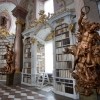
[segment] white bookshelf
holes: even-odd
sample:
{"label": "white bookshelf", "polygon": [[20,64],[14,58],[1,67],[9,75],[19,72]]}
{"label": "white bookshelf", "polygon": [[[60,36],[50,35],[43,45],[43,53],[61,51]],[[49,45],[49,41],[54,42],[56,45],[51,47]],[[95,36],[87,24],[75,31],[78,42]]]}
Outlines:
{"label": "white bookshelf", "polygon": [[[9,41],[6,39],[0,39],[0,68],[4,68],[7,64],[6,65],[6,60],[4,56],[5,55],[7,51],[6,50],[6,46],[4,45],[9,45]],[[1,72],[0,73],[0,81],[6,81],[6,75]]]}
{"label": "white bookshelf", "polygon": [[24,40],[23,43],[23,62],[22,75],[22,79],[21,83],[29,86],[35,86],[36,84],[36,61],[37,57],[36,59],[36,53],[37,43],[32,43],[31,38],[27,36]]}
{"label": "white bookshelf", "polygon": [[78,96],[75,91],[75,80],[73,79],[71,74],[70,71],[74,65],[74,57],[70,54],[64,54],[64,52],[65,48],[71,45],[72,45],[72,38],[71,34],[68,30],[68,25],[66,23],[62,23],[64,24],[59,25],[55,28],[55,32],[54,45],[54,92],[58,94],[66,96],[71,98],[76,99],[78,98]]}
{"label": "white bookshelf", "polygon": [[30,38],[29,37],[24,40],[23,54],[23,63],[22,76],[22,83],[24,84],[31,85],[32,84],[31,79],[31,45]]}
{"label": "white bookshelf", "polygon": [[45,52],[44,45],[39,42],[37,44],[37,73],[41,73],[45,72]]}

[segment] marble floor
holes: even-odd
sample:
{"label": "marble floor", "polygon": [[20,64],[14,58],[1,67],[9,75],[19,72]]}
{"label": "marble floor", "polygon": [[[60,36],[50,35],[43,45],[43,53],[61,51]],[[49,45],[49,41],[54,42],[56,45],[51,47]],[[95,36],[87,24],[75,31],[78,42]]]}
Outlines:
{"label": "marble floor", "polygon": [[0,82],[0,100],[74,100],[60,95],[55,94],[50,90],[51,91],[40,90],[42,89],[37,89],[37,88],[24,85],[18,86],[10,86],[10,87],[5,85],[5,83],[4,82]]}

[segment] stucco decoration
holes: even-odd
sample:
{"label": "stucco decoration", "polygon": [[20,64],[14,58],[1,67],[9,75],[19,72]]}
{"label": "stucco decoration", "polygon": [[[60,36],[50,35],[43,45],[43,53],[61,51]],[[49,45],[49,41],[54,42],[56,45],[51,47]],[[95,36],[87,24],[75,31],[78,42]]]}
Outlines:
{"label": "stucco decoration", "polygon": [[35,42],[37,42],[37,39],[33,38],[30,39],[30,40],[33,45]]}
{"label": "stucco decoration", "polygon": [[33,9],[35,5],[34,3],[35,2],[31,0],[29,3],[27,10],[28,12],[26,20],[27,22],[26,28],[30,28],[31,26],[31,25],[35,19],[35,9]]}
{"label": "stucco decoration", "polygon": [[54,30],[53,32],[52,30],[51,32],[45,39],[45,41],[48,41],[53,39],[55,34]]}
{"label": "stucco decoration", "polygon": [[45,24],[46,22],[50,17],[50,13],[48,13],[48,16],[46,15],[44,10],[40,10],[39,15],[39,19],[33,20],[35,21],[31,24],[31,28],[32,27],[36,26],[40,24]]}

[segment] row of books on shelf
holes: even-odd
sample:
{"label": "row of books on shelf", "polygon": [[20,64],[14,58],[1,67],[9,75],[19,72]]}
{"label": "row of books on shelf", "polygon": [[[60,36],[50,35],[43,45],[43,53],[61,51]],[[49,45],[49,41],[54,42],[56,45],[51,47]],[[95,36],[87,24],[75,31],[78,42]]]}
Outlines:
{"label": "row of books on shelf", "polygon": [[0,63],[6,63],[6,59],[0,59]]}
{"label": "row of books on shelf", "polygon": [[72,75],[69,70],[66,70],[62,69],[64,70],[58,69],[56,69],[56,77],[67,78],[72,78]]}
{"label": "row of books on shelf", "polygon": [[0,55],[0,60],[4,60],[5,56],[4,58],[4,55]]}
{"label": "row of books on shelf", "polygon": [[9,44],[9,42],[2,42],[4,41],[0,42],[0,46],[10,45]]}
{"label": "row of books on shelf", "polygon": [[56,62],[56,69],[71,69],[72,67],[72,61],[68,61],[64,62]]}
{"label": "row of books on shelf", "polygon": [[63,34],[61,34],[55,37],[55,41],[58,41],[64,39],[69,38],[69,32],[68,31]]}
{"label": "row of books on shelf", "polygon": [[4,49],[5,47],[5,45],[1,45],[0,43],[0,49]]}
{"label": "row of books on shelf", "polygon": [[30,38],[26,38],[24,42],[26,43],[30,43]]}
{"label": "row of books on shelf", "polygon": [[23,68],[23,73],[31,74],[31,68]]}
{"label": "row of books on shelf", "polygon": [[0,52],[0,55],[4,55],[3,56],[8,52],[2,51],[4,52]]}
{"label": "row of books on shelf", "polygon": [[62,45],[62,41],[58,41],[60,42],[56,42],[55,46],[57,47],[61,47]]}
{"label": "row of books on shelf", "polygon": [[31,68],[31,62],[24,62],[24,68]]}
{"label": "row of books on shelf", "polygon": [[3,43],[8,43],[8,40],[6,39],[2,39],[4,40],[0,39],[0,43],[5,42]]}
{"label": "row of books on shelf", "polygon": [[29,53],[24,53],[24,57],[27,58],[31,58],[31,52],[27,52]]}
{"label": "row of books on shelf", "polygon": [[70,40],[71,39],[67,38],[60,41],[57,41],[55,45],[57,49],[57,47],[69,46],[70,44]]}
{"label": "row of books on shelf", "polygon": [[64,54],[65,48],[63,47],[61,48],[56,48],[56,52],[55,50],[56,54]]}
{"label": "row of books on shelf", "polygon": [[62,27],[68,27],[68,24],[64,23],[62,25],[58,25],[56,28],[56,30],[62,29]]}
{"label": "row of books on shelf", "polygon": [[0,68],[2,68],[8,64],[0,62]]}
{"label": "row of books on shelf", "polygon": [[71,86],[66,85],[62,83],[56,82],[55,85],[55,89],[56,91],[60,91],[65,93],[74,94],[74,90],[73,85]]}
{"label": "row of books on shelf", "polygon": [[31,44],[26,44],[24,48],[31,48]]}
{"label": "row of books on shelf", "polygon": [[24,44],[30,44],[31,43],[30,40],[28,41],[24,41]]}
{"label": "row of books on shelf", "polygon": [[64,33],[68,31],[68,29],[69,28],[66,27],[56,30],[56,36],[60,34]]}
{"label": "row of books on shelf", "polygon": [[68,27],[68,24],[66,23],[61,24],[63,25],[58,25],[56,28],[56,30],[61,29],[63,27]]}
{"label": "row of books on shelf", "polygon": [[31,76],[23,76],[23,82],[26,83],[31,84]]}
{"label": "row of books on shelf", "polygon": [[69,54],[56,54],[56,61],[69,61],[73,59],[75,57],[73,55]]}
{"label": "row of books on shelf", "polygon": [[1,52],[6,52],[6,49],[5,48],[1,48],[0,51]]}
{"label": "row of books on shelf", "polygon": [[0,74],[0,80],[6,80],[6,75],[4,75]]}
{"label": "row of books on shelf", "polygon": [[25,47],[24,52],[27,53],[31,52],[30,48],[26,48]]}
{"label": "row of books on shelf", "polygon": [[56,76],[55,81],[58,82],[65,84],[68,83],[69,84],[73,84],[73,81],[75,81],[71,78],[63,78],[57,77]]}

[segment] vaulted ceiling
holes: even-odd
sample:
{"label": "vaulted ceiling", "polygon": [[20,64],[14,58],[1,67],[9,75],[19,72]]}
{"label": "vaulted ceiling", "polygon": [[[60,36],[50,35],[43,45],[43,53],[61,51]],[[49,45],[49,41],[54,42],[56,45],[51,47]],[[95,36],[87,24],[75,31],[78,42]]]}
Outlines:
{"label": "vaulted ceiling", "polygon": [[[11,3],[15,5],[16,7],[17,5],[25,9],[27,9],[29,1],[30,0],[0,0],[0,4],[7,3]],[[35,1],[33,0],[32,0],[33,2]],[[10,7],[10,6],[9,5],[9,7]]]}
{"label": "vaulted ceiling", "polygon": [[5,3],[10,2],[16,5],[17,5],[21,2],[19,1],[24,1],[22,0],[0,0],[0,3]]}

